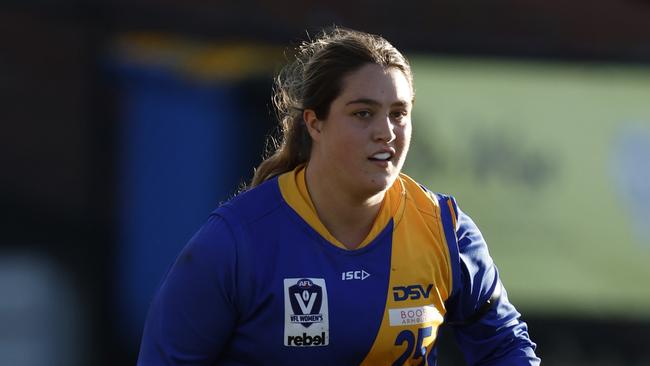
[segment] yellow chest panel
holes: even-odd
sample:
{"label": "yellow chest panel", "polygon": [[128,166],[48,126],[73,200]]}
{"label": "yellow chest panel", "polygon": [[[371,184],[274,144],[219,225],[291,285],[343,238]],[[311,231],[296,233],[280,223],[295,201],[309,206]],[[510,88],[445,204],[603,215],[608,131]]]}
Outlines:
{"label": "yellow chest panel", "polygon": [[384,314],[381,326],[371,350],[362,365],[417,365],[424,364],[425,353],[430,352],[446,311],[444,303],[451,291],[451,272],[448,251],[440,219],[440,209],[431,197],[407,177],[404,177],[407,194],[403,215],[394,224],[390,279]]}

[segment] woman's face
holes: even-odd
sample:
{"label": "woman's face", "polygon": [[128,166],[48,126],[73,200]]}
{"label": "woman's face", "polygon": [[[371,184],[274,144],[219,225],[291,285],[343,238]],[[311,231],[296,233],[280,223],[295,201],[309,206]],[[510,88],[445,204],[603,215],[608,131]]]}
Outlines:
{"label": "woman's face", "polygon": [[353,194],[374,195],[389,188],[397,177],[405,161],[411,138],[411,114],[413,95],[411,86],[402,71],[396,68],[387,68],[374,64],[367,64],[343,79],[341,93],[331,104],[327,118],[319,121],[312,112],[306,112],[305,116],[313,141],[313,146],[309,165],[316,164],[322,178]]}

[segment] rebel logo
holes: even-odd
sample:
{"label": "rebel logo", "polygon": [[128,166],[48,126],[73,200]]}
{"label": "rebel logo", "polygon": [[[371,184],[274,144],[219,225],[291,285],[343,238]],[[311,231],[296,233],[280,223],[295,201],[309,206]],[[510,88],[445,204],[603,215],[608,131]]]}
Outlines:
{"label": "rebel logo", "polygon": [[318,323],[323,321],[323,316],[320,312],[322,304],[323,294],[322,288],[308,279],[301,279],[294,285],[289,288],[289,296],[291,305],[294,315],[289,316],[292,323],[299,323],[306,327],[308,327],[314,323]]}
{"label": "rebel logo", "polygon": [[320,335],[310,336],[303,332],[302,336],[288,336],[287,339],[288,346],[317,346],[325,344],[325,332],[322,332]]}

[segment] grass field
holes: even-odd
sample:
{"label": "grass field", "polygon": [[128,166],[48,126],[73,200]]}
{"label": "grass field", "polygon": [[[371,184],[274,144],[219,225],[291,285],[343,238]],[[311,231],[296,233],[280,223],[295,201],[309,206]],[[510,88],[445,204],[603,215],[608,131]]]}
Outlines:
{"label": "grass field", "polygon": [[447,59],[411,55],[416,83],[416,101],[414,113],[414,140],[405,171],[433,190],[455,195],[461,208],[475,219],[487,240],[512,301],[528,313],[650,318],[650,68],[614,65],[545,63]]}

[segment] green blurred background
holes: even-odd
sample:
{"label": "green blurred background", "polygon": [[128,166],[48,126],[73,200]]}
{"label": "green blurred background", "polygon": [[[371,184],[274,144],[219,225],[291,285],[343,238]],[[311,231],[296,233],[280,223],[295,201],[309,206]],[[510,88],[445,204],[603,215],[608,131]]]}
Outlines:
{"label": "green blurred background", "polygon": [[650,72],[647,68],[604,63],[587,65],[557,62],[519,62],[490,59],[439,58],[421,55],[411,57],[416,77],[417,98],[414,114],[414,143],[405,170],[432,189],[455,195],[462,209],[474,219],[482,230],[513,299],[527,314],[612,316],[618,318],[650,318],[650,234],[650,84]]}

